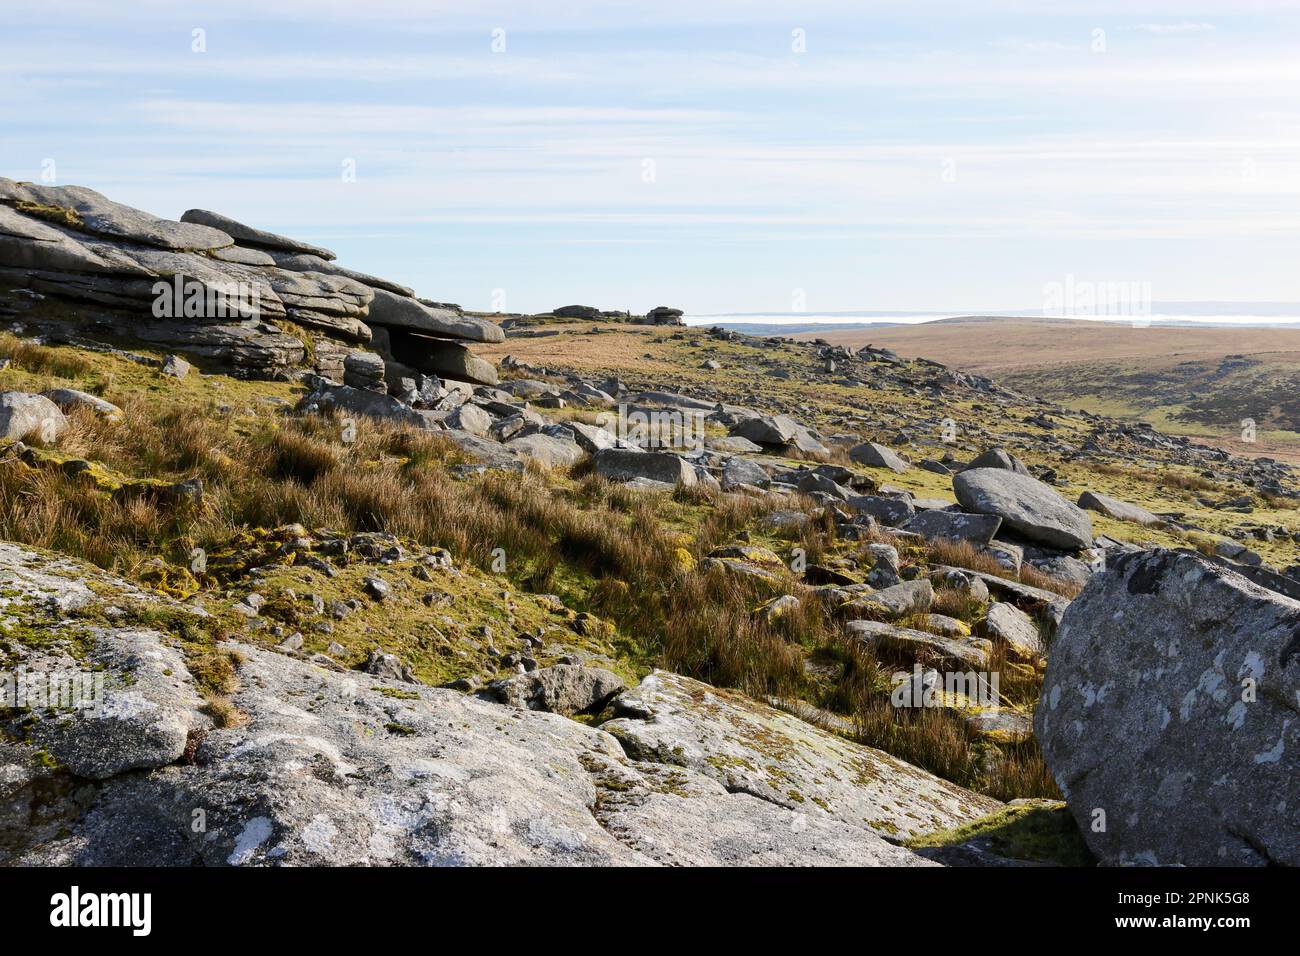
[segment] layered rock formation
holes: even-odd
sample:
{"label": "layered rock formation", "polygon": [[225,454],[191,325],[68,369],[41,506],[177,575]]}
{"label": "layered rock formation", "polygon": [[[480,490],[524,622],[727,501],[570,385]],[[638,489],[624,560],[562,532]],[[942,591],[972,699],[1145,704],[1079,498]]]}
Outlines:
{"label": "layered rock formation", "polygon": [[284,378],[305,367],[334,382],[404,394],[408,378],[419,388],[421,375],[474,384],[497,384],[494,366],[472,355],[462,342],[502,342],[503,331],[492,323],[423,301],[402,285],[336,265],[333,251],[249,226],[214,212],[193,208],[175,222],[114,202],[89,188],[35,185],[0,178],[0,287],[12,294],[25,293],[23,317],[53,335],[126,338],[180,350],[255,377]]}

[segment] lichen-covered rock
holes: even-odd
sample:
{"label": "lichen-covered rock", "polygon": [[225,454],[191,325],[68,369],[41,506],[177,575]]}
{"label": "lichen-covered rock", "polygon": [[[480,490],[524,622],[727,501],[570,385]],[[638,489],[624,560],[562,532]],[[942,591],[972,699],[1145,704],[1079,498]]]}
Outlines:
{"label": "lichen-covered rock", "polygon": [[891,585],[857,598],[842,606],[839,612],[850,617],[881,614],[894,618],[928,611],[933,600],[934,590],[928,579],[921,578]]}
{"label": "lichen-covered rock", "polygon": [[1128,521],[1147,526],[1163,525],[1164,521],[1154,514],[1141,507],[1098,492],[1084,491],[1077,502],[1080,508],[1097,512],[1117,520]]}
{"label": "lichen-covered rock", "polygon": [[656,671],[636,689],[614,699],[618,717],[600,726],[620,740],[630,757],[691,769],[720,782],[729,792],[754,794],[766,802],[815,817],[827,817],[889,838],[906,838],[960,824],[1000,807],[999,802],[963,789],[879,751],[852,742],[735,692],[720,690],[671,673]]}
{"label": "lichen-covered rock", "polygon": [[990,543],[1002,524],[1002,519],[996,515],[972,514],[942,510],[930,510],[919,513],[902,525],[904,530],[921,535],[929,540],[943,540],[966,541],[979,545]]}
{"label": "lichen-covered rock", "polygon": [[868,442],[857,445],[850,449],[849,455],[852,460],[860,464],[871,467],[887,468],[898,473],[905,472],[909,466],[899,455],[885,446],[876,443]]}
{"label": "lichen-covered rock", "polygon": [[0,439],[25,440],[48,444],[57,440],[67,428],[67,419],[55,403],[43,395],[14,391],[0,392]]}
{"label": "lichen-covered rock", "polygon": [[771,483],[771,478],[767,470],[757,463],[748,459],[738,456],[731,456],[724,462],[721,483],[723,490],[731,490],[741,485],[747,485],[759,488],[767,488]]}
{"label": "lichen-covered rock", "polygon": [[731,429],[731,435],[748,439],[761,445],[783,445],[792,441],[796,436],[799,426],[794,420],[783,414],[773,416],[758,416],[741,421]]}
{"label": "lichen-covered rock", "polygon": [[392,421],[421,427],[425,427],[425,420],[417,411],[388,395],[366,389],[354,388],[350,386],[324,384],[302,399],[299,405],[305,410],[327,411],[336,410],[342,414],[351,414]]}
{"label": "lichen-covered rock", "polygon": [[868,515],[886,526],[895,527],[902,526],[915,515],[915,508],[911,500],[905,497],[896,497],[864,495],[849,497],[846,503],[848,507],[857,512]]}
{"label": "lichen-covered rock", "polygon": [[218,229],[199,224],[184,223],[167,220],[112,201],[95,191],[81,186],[50,186],[10,180],[0,177],[0,203],[40,212],[60,223],[93,235],[138,242],[164,249],[183,250],[206,250],[223,248],[233,244],[232,237]]}
{"label": "lichen-covered rock", "polygon": [[984,624],[987,635],[991,638],[1005,643],[1012,655],[1024,658],[1033,658],[1041,655],[1044,649],[1037,624],[1025,613],[1010,603],[996,602],[989,606]]}
{"label": "lichen-covered rock", "polygon": [[[596,757],[587,762],[603,788],[594,812],[601,825],[622,842],[660,864],[684,866],[804,866],[908,867],[937,865],[880,837],[822,813],[785,808],[742,792],[732,792],[716,779],[671,765],[635,763],[635,774],[622,766]],[[675,839],[663,840],[659,834],[672,831]]]}
{"label": "lichen-covered rock", "polygon": [[627,449],[610,448],[597,451],[593,457],[594,468],[601,476],[614,481],[626,481],[643,478],[672,485],[694,486],[698,479],[694,468],[680,457],[670,453],[649,453]]}
{"label": "lichen-covered rock", "polygon": [[610,671],[600,668],[577,665],[557,665],[493,682],[485,691],[485,695],[502,703],[525,709],[545,711],[568,716],[600,708],[616,694],[626,689],[623,680]]}
{"label": "lichen-covered rock", "polygon": [[984,670],[988,669],[992,645],[989,640],[958,634],[948,636],[914,630],[882,622],[859,620],[848,622],[845,627],[848,633],[872,648],[884,648],[912,658],[951,667]]}
{"label": "lichen-covered rock", "polygon": [[128,771],[166,766],[181,758],[191,731],[208,728],[212,723],[201,711],[204,702],[195,690],[181,654],[166,644],[163,635],[155,631],[124,628],[94,628],[87,632],[94,645],[82,667],[91,666],[105,676],[102,702],[93,707],[50,713],[34,719],[26,729],[27,739],[46,751],[56,762],[78,777],[100,780]]}
{"label": "lichen-covered rock", "polygon": [[94,395],[73,388],[54,388],[41,393],[56,404],[62,411],[69,412],[79,409],[86,409],[109,421],[119,421],[123,415],[122,409],[113,403]]}
{"label": "lichen-covered rock", "polygon": [[954,491],[961,505],[969,511],[1001,517],[1004,526],[1018,532],[1031,540],[1062,549],[1077,549],[1090,547],[1092,543],[1092,524],[1086,512],[1063,498],[1047,485],[1027,475],[1001,468],[977,468],[958,473],[953,478]]}
{"label": "lichen-covered rock", "polygon": [[529,435],[514,438],[504,443],[507,450],[549,469],[564,467],[574,464],[586,454],[578,443],[542,433],[534,433]]}
{"label": "lichen-covered rock", "polygon": [[[932,863],[833,813],[727,788],[710,773],[653,760],[632,760],[610,733],[554,714],[509,709],[450,690],[395,682],[390,677],[338,670],[256,646],[238,644],[240,685],[230,700],[241,719],[219,729],[202,722],[185,661],[161,633],[136,629],[100,637],[122,652],[102,662],[115,676],[129,657],[139,658],[138,683],[122,682],[118,691],[142,695],[168,714],[195,721],[188,739],[160,734],[158,723],[121,724],[104,737],[106,755],[93,755],[95,720],[84,719],[80,746],[61,749],[99,779],[92,800],[19,733],[0,737],[0,864],[129,866],[254,865],[928,865]],[[157,602],[136,588],[75,562],[0,543],[0,621],[31,614],[65,615],[111,595]],[[880,759],[839,768],[857,778],[884,770],[903,778],[906,767]],[[184,742],[184,752],[156,746],[144,761],[115,758],[164,739]],[[951,787],[945,800],[958,801],[962,792]],[[153,696],[173,686],[179,697]]]}
{"label": "lichen-covered rock", "polygon": [[1192,552],[1156,550],[1123,555],[1089,583],[1066,613],[1051,650],[1034,726],[1045,758],[1092,850],[1103,862],[1119,864],[1251,865],[1300,864],[1300,819],[1295,812],[1300,761],[1300,603],[1266,590]]}

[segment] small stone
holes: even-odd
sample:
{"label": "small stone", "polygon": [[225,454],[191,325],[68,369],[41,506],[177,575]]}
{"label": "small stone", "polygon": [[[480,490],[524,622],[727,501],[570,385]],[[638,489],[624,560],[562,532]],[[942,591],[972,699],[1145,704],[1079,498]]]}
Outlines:
{"label": "small stone", "polygon": [[182,358],[176,355],[172,354],[164,358],[160,371],[162,375],[173,377],[177,379],[184,379],[192,369],[192,365]]}
{"label": "small stone", "polygon": [[304,642],[303,635],[299,632],[295,632],[278,645],[278,650],[289,652],[295,652],[299,651],[303,648]]}

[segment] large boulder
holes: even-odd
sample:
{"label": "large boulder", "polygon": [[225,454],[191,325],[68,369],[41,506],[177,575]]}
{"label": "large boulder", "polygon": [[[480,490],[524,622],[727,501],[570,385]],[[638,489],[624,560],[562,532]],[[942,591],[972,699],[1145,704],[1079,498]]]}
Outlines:
{"label": "large boulder", "polygon": [[845,623],[845,631],[871,649],[881,648],[901,654],[915,660],[924,660],[929,663],[956,669],[988,670],[992,646],[990,640],[964,635],[946,636],[870,620],[856,620]]}
{"label": "large boulder", "polygon": [[731,429],[730,434],[748,439],[761,445],[783,445],[792,441],[798,433],[800,425],[786,415],[774,415],[751,418],[741,421]]}
{"label": "large boulder", "polygon": [[57,405],[46,396],[16,391],[0,392],[0,439],[32,440],[47,444],[56,441],[67,428],[67,419]]}
{"label": "large boulder", "polygon": [[979,545],[990,543],[1002,525],[1002,519],[996,515],[972,514],[942,510],[930,510],[919,513],[902,526],[904,530],[921,535],[929,540],[941,540],[964,541]]}
{"label": "large boulder", "polygon": [[480,437],[487,437],[494,420],[492,416],[478,405],[471,403],[465,403],[449,414],[445,421],[446,427],[459,429]]}
{"label": "large boulder", "polygon": [[838,608],[841,614],[853,617],[883,614],[892,619],[928,611],[933,601],[934,595],[933,587],[927,578],[920,578],[891,585],[857,598]]}
{"label": "large boulder", "polygon": [[1147,526],[1159,525],[1164,523],[1161,518],[1141,507],[1097,492],[1086,491],[1081,494],[1077,505],[1083,509],[1097,512],[1113,519],[1127,521]]}
{"label": "large boulder", "polygon": [[909,466],[900,456],[885,446],[875,443],[868,442],[857,445],[850,449],[849,456],[854,462],[870,467],[876,467],[887,468],[897,473],[905,472]]}
{"label": "large boulder", "polygon": [[1045,759],[1094,853],[1106,864],[1241,866],[1300,865],[1300,818],[1295,814],[1300,758],[1300,602],[1266,590],[1192,552],[1163,549],[1122,555],[1092,580],[1066,612],[1052,647],[1034,725]]}
{"label": "large boulder", "polygon": [[485,696],[521,709],[545,711],[567,716],[600,709],[616,694],[626,689],[623,680],[612,672],[601,668],[570,664],[563,664],[541,669],[493,682],[485,691]]}
{"label": "large boulder", "polygon": [[334,385],[324,384],[300,400],[299,406],[302,410],[323,412],[334,411],[344,415],[358,415],[410,425],[422,428],[428,424],[420,413],[398,400],[386,394],[367,389],[360,389],[345,385]]}
{"label": "large boulder", "polygon": [[564,467],[574,464],[581,460],[585,453],[580,445],[573,441],[541,432],[530,434],[510,439],[505,444],[506,449],[522,457],[549,469]]}
{"label": "large boulder", "polygon": [[989,606],[984,624],[985,631],[988,637],[1003,642],[1013,656],[1032,659],[1042,654],[1043,646],[1038,626],[1030,617],[1014,605],[1006,602],[995,602]]}
{"label": "large boulder", "polygon": [[486,320],[461,314],[448,309],[430,307],[417,300],[376,288],[365,320],[371,324],[453,339],[460,339],[488,343],[499,343],[505,340],[504,332],[500,326]]}
{"label": "large boulder", "polygon": [[767,488],[771,483],[771,478],[767,470],[757,463],[753,461],[740,456],[732,456],[724,462],[721,483],[722,488],[729,491],[740,486],[745,485],[761,488]]}
{"label": "large boulder", "polygon": [[326,261],[335,259],[336,255],[332,251],[273,233],[251,227],[221,214],[201,209],[191,209],[182,214],[181,222],[199,224],[225,233],[245,246],[312,255]]}
{"label": "large boulder", "polygon": [[1019,474],[1030,475],[1029,470],[1022,461],[1002,448],[989,448],[972,460],[963,470],[967,470],[979,468],[994,468],[1013,471]]}
{"label": "large boulder", "polygon": [[849,508],[859,513],[868,515],[885,526],[896,527],[903,525],[915,515],[915,509],[911,499],[904,497],[862,495],[849,497],[846,502]]}
{"label": "large boulder", "polygon": [[85,409],[108,421],[120,421],[124,413],[120,407],[100,397],[73,388],[54,388],[41,393],[56,404],[63,412],[70,412],[79,409]]}
{"label": "large boulder", "polygon": [[625,447],[624,443],[613,433],[601,427],[584,423],[573,419],[565,424],[574,433],[574,440],[583,450],[592,453],[608,448]]}
{"label": "large boulder", "polygon": [[233,238],[222,230],[204,225],[167,220],[110,200],[94,190],[79,186],[50,186],[10,180],[0,177],[0,204],[14,206],[55,223],[91,235],[136,242],[162,249],[208,251],[233,245]]}
{"label": "large boulder", "polygon": [[1009,470],[997,468],[979,468],[961,472],[953,477],[953,488],[960,504],[970,512],[999,516],[1005,526],[1031,540],[1061,549],[1076,550],[1091,546],[1093,538],[1091,521],[1086,512],[1066,500],[1048,486],[1032,477]]}
{"label": "large boulder", "polygon": [[698,480],[694,467],[683,459],[671,453],[650,453],[625,449],[610,448],[598,451],[592,458],[596,472],[607,479],[620,482],[638,479],[646,479],[671,485],[694,486]]}

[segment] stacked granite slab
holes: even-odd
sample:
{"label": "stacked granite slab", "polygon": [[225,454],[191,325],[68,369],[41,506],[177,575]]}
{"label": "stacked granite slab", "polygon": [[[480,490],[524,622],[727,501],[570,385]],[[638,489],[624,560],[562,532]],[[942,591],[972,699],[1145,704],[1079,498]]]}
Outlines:
{"label": "stacked granite slab", "polygon": [[[86,187],[61,187],[18,182],[0,177],[0,300],[56,300],[59,331],[137,339],[222,362],[253,376],[283,377],[313,359],[313,370],[330,379],[373,389],[396,388],[400,378],[430,376],[478,384],[497,384],[496,368],[471,353],[464,342],[502,342],[504,333],[495,324],[421,301],[405,286],[339,266],[332,251],[248,226],[216,213],[192,209],[174,222],[113,201]],[[182,311],[179,295],[172,310],[158,310],[158,283],[178,282],[188,291],[196,288],[213,302],[239,288],[239,302],[255,302],[255,308]],[[56,312],[29,308],[34,324]],[[315,347],[308,350],[304,337],[289,322],[310,333]]]}

